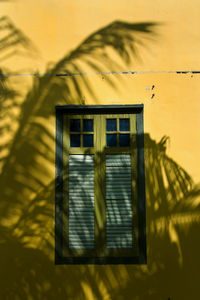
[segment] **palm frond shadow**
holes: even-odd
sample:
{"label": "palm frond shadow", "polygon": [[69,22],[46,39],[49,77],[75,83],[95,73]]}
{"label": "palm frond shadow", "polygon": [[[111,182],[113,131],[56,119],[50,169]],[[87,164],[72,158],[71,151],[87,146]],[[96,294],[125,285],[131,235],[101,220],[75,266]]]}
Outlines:
{"label": "palm frond shadow", "polygon": [[4,60],[10,59],[13,55],[21,55],[26,56],[30,55],[34,56],[38,54],[38,52],[36,48],[30,40],[20,29],[16,27],[8,16],[4,16],[0,17],[0,60],[1,64]]}
{"label": "palm frond shadow", "polygon": [[[69,104],[82,103],[82,89],[87,88],[94,98],[94,92],[87,77],[61,76],[59,75],[82,72],[81,61],[85,62],[95,71],[99,72],[114,65],[105,49],[111,47],[122,58],[125,63],[129,63],[132,54],[137,58],[137,51],[135,47],[143,36],[136,39],[137,33],[141,33],[148,37],[153,36],[155,23],[130,24],[123,22],[114,22],[91,35],[77,47],[51,68],[47,70],[46,76],[37,76],[33,81],[33,85],[20,108],[21,110],[18,127],[9,148],[9,154],[4,158],[0,184],[1,200],[0,204],[2,217],[0,230],[1,234],[0,246],[1,267],[4,271],[0,293],[2,299],[10,298],[25,299],[31,297],[35,299],[54,299],[58,296],[62,298],[85,299],[85,286],[90,286],[95,298],[101,299],[102,291],[99,285],[100,279],[105,293],[117,299],[119,293],[129,300],[130,295],[141,295],[141,299],[151,299],[160,293],[166,293],[168,288],[166,274],[173,272],[183,280],[187,269],[181,273],[182,268],[188,263],[186,259],[190,252],[187,244],[186,225],[192,243],[199,227],[199,202],[195,200],[200,196],[200,188],[194,189],[192,178],[177,163],[166,155],[166,137],[157,143],[151,139],[149,135],[145,135],[146,191],[148,211],[147,220],[149,243],[148,256],[152,258],[146,269],[135,266],[133,271],[132,266],[108,266],[103,269],[97,266],[94,273],[94,268],[87,266],[53,268],[52,260],[54,255],[54,207],[53,203],[54,195],[54,144],[55,140],[54,131],[54,104]],[[144,288],[144,281],[148,276],[148,285]],[[111,80],[110,84],[115,89],[115,82]],[[8,265],[12,265],[12,275],[10,271]]]}
{"label": "palm frond shadow", "polygon": [[[117,21],[95,32],[86,39],[75,49],[65,56],[56,64],[51,69],[47,69],[46,75],[42,76],[38,76],[34,78],[32,88],[28,93],[20,109],[20,114],[18,122],[18,127],[9,149],[9,153],[2,163],[1,183],[4,188],[4,193],[3,197],[6,198],[6,192],[11,197],[10,192],[14,193],[13,198],[16,204],[22,201],[28,191],[37,193],[39,189],[43,187],[46,179],[43,168],[37,160],[51,162],[53,158],[53,154],[54,148],[53,144],[54,136],[52,129],[54,125],[54,110],[55,104],[69,104],[82,103],[82,91],[85,87],[92,96],[94,100],[96,99],[87,76],[59,76],[62,74],[69,74],[82,71],[80,62],[86,59],[89,61],[93,60],[91,68],[102,70],[102,66],[99,66],[99,62],[109,69],[112,60],[106,50],[107,48],[111,49],[121,56],[125,63],[129,63],[131,54],[137,56],[136,50],[137,42],[136,38],[141,39],[154,34],[155,30],[155,23],[129,23]],[[34,178],[33,173],[43,175],[41,179]],[[10,182],[11,186],[15,187],[15,191],[10,189],[5,182]],[[110,79],[110,83],[115,90],[114,81]],[[45,124],[49,124],[51,128],[47,129]],[[4,208],[6,212],[8,208],[7,203]],[[136,36],[142,32],[142,37]]]}
{"label": "palm frond shadow", "polygon": [[[21,92],[12,76],[13,71],[4,66],[4,63],[13,58],[16,58],[20,56],[25,56],[35,58],[38,52],[33,44],[27,36],[19,29],[13,23],[8,16],[0,17],[0,82],[0,132],[1,136],[0,149],[0,169],[2,168],[4,161],[7,157],[7,155],[12,144],[12,140],[16,130],[14,130],[18,123],[18,113],[21,108],[21,101],[20,99],[22,96]],[[19,71],[15,70],[14,73],[15,75],[19,74]]]}
{"label": "palm frond shadow", "polygon": [[[11,100],[13,101],[15,97],[19,95],[19,92],[14,89],[11,84],[11,80],[8,78],[7,74],[11,75],[12,71],[8,70],[7,68],[2,66],[4,61],[20,55],[27,56],[37,56],[38,52],[33,44],[27,36],[19,29],[13,23],[8,16],[2,16],[0,19],[0,65],[1,63],[0,72],[0,111],[5,110],[2,104],[4,102]],[[19,72],[15,71],[15,75]]]}
{"label": "palm frond shadow", "polygon": [[[95,276],[91,266],[68,266],[71,275],[69,279],[65,267],[56,270],[52,266],[52,257],[54,253],[54,239],[53,230],[54,208],[52,201],[54,197],[54,184],[52,180],[28,203],[21,206],[22,213],[15,224],[8,229],[1,227],[4,232],[1,239],[1,257],[3,261],[2,268],[6,262],[5,256],[9,261],[12,257],[12,276],[9,277],[9,272],[4,273],[5,284],[1,290],[1,295],[16,295],[22,299],[26,299],[28,295],[41,299],[54,299],[57,292],[60,297],[75,297],[80,300],[85,297],[84,285],[90,285],[94,297],[102,298],[102,292],[99,287],[99,279],[103,282],[104,290],[115,299],[119,293],[125,297],[132,295],[141,295],[141,299],[153,299],[162,292],[165,297],[171,287],[167,280],[168,272],[172,272],[184,280],[184,266],[188,264],[187,260],[189,251],[187,244],[187,238],[193,239],[199,227],[200,211],[200,202],[193,201],[200,196],[200,188],[194,188],[192,179],[186,171],[166,155],[166,145],[162,141],[157,143],[146,133],[145,138],[146,186],[146,193],[148,210],[147,225],[150,245],[148,251],[148,257],[152,258],[148,263],[148,267],[144,268],[134,266],[134,273],[131,266],[118,266],[96,267]],[[171,225],[177,234],[177,240],[171,239]],[[148,285],[144,288],[143,282],[147,279]],[[178,264],[182,255],[182,265]],[[12,279],[12,289],[8,288]],[[18,289],[24,284],[26,288]],[[16,252],[13,258],[13,248]],[[56,282],[60,288],[58,292]],[[36,264],[29,262],[35,260]],[[187,225],[187,232],[184,231]]]}

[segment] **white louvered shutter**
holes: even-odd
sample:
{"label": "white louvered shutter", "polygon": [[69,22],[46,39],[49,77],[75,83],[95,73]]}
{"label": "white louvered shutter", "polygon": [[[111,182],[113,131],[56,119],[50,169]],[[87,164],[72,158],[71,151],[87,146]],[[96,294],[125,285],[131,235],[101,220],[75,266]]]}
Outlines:
{"label": "white louvered shutter", "polygon": [[127,154],[113,154],[111,155],[106,155],[106,226],[107,248],[120,249],[125,249],[132,248],[132,207],[131,176],[131,155]]}
{"label": "white louvered shutter", "polygon": [[94,249],[94,155],[69,155],[69,249]]}

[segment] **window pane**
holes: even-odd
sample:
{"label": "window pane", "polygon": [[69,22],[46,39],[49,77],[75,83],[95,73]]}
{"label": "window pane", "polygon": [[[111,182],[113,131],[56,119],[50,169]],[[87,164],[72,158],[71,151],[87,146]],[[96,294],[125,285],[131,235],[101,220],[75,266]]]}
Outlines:
{"label": "window pane", "polygon": [[107,141],[107,146],[112,147],[118,146],[117,145],[117,134],[108,134],[106,135]]}
{"label": "window pane", "polygon": [[93,135],[91,134],[84,134],[83,137],[83,147],[93,147]]}
{"label": "window pane", "polygon": [[71,134],[70,137],[70,147],[80,147],[80,134]]}
{"label": "window pane", "polygon": [[109,131],[116,131],[117,129],[116,123],[116,119],[107,119],[106,122],[106,130]]}
{"label": "window pane", "polygon": [[84,121],[83,119],[83,131],[86,132],[92,132],[93,130],[93,120],[89,119],[85,119]]}
{"label": "window pane", "polygon": [[130,134],[120,134],[119,137],[119,142],[120,146],[130,146]]}
{"label": "window pane", "polygon": [[120,122],[120,131],[129,131],[130,129],[130,123],[129,119],[121,119],[119,120]]}
{"label": "window pane", "polygon": [[75,132],[80,132],[80,119],[71,119],[70,122],[70,131]]}

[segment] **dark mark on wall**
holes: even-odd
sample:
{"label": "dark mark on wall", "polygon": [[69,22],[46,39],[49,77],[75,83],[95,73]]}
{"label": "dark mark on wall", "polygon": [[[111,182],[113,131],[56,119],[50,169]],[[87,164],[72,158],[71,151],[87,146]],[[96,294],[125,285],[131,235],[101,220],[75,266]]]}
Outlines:
{"label": "dark mark on wall", "polygon": [[153,99],[155,95],[156,94],[152,94],[151,99]]}
{"label": "dark mark on wall", "polygon": [[200,74],[200,71],[176,71],[177,74]]}
{"label": "dark mark on wall", "polygon": [[180,74],[187,74],[189,72],[187,71],[178,71],[175,73]]}
{"label": "dark mark on wall", "polygon": [[81,104],[84,105],[86,104],[85,97],[86,96],[84,96],[81,101]]}

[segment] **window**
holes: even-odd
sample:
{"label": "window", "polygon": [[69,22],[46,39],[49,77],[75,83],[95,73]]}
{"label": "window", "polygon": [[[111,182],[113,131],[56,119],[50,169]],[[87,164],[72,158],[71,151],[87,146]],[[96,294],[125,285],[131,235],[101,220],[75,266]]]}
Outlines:
{"label": "window", "polygon": [[55,214],[55,260],[57,264],[123,264],[146,263],[146,238],[145,203],[144,153],[143,128],[143,105],[126,105],[122,106],[56,106],[56,191]]}

